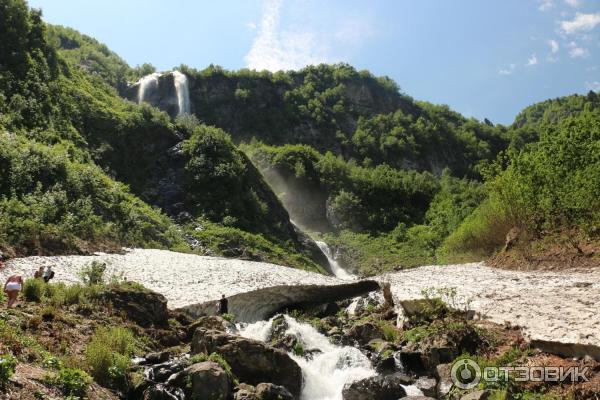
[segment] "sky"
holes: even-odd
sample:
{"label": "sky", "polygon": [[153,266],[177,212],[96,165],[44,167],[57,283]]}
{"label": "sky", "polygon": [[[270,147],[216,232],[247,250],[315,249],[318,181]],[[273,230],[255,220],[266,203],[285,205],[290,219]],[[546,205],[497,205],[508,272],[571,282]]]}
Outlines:
{"label": "sky", "polygon": [[85,0],[29,0],[30,7],[41,8],[46,22],[72,27],[103,42],[133,66],[149,62],[162,72],[184,63],[200,70],[213,63],[230,70],[245,68],[270,71],[298,69],[311,64],[346,62],[359,70],[367,69],[377,76],[387,75],[398,83],[402,91],[416,99],[447,105],[466,116],[506,124],[510,124],[521,109],[538,101],[591,90],[600,91],[600,0],[303,0]]}

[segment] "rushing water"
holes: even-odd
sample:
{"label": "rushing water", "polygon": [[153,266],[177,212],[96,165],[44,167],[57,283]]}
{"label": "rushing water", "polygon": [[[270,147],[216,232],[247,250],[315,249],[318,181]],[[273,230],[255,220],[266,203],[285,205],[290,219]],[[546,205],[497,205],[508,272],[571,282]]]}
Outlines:
{"label": "rushing water", "polygon": [[188,79],[186,75],[178,71],[173,71],[172,74],[174,78],[174,83],[177,96],[178,104],[178,114],[180,115],[185,113],[190,114],[190,103],[189,88]]}
{"label": "rushing water", "polygon": [[147,97],[150,91],[158,88],[158,79],[161,73],[154,73],[150,74],[143,77],[139,80],[138,99],[138,104],[140,104],[147,99]]}
{"label": "rushing water", "polygon": [[[374,371],[368,358],[356,348],[347,346],[338,346],[331,344],[327,337],[308,324],[299,322],[290,316],[284,315],[289,328],[285,333],[294,335],[303,343],[303,347],[307,350],[320,350],[310,360],[288,353],[300,367],[304,378],[304,384],[301,395],[302,400],[342,400],[342,390],[345,384],[375,375]],[[261,321],[244,326],[240,330],[241,335],[250,338],[263,341],[268,340],[271,329],[272,319],[268,321]]]}
{"label": "rushing water", "polygon": [[326,256],[331,269],[331,272],[338,278],[346,280],[351,280],[356,279],[356,276],[349,273],[341,267],[334,257],[329,247],[326,242],[320,241],[315,241],[315,242],[321,250]]}

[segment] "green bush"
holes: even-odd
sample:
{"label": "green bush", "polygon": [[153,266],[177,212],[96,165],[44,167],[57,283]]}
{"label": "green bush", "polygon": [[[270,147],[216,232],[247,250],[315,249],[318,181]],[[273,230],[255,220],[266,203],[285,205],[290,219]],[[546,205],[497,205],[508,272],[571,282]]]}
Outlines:
{"label": "green bush", "polygon": [[106,264],[97,261],[93,261],[81,269],[80,276],[84,283],[88,286],[96,285],[104,283],[104,274],[106,270]]}
{"label": "green bush", "polygon": [[28,301],[35,302],[41,302],[46,292],[46,284],[43,280],[39,279],[28,279],[24,281],[23,290],[23,294],[24,298]]}
{"label": "green bush", "polygon": [[12,376],[15,371],[16,367],[16,359],[12,355],[6,354],[4,355],[0,355],[0,387],[5,387],[8,382],[9,378]]}
{"label": "green bush", "polygon": [[87,388],[91,380],[90,376],[85,372],[79,369],[65,368],[60,368],[56,376],[52,381],[55,385],[59,387],[66,396],[74,396],[82,399],[85,396]]}
{"label": "green bush", "polygon": [[125,328],[117,327],[109,328],[98,328],[86,348],[85,353],[86,363],[92,375],[97,382],[104,385],[121,388],[127,385],[127,378],[131,364],[131,358],[135,352],[139,350],[139,344],[131,331]]}

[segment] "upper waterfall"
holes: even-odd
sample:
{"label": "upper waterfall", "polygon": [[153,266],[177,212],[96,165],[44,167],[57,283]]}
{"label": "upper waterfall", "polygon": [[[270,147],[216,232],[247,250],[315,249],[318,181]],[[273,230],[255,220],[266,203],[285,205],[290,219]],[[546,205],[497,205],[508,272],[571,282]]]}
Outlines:
{"label": "upper waterfall", "polygon": [[356,276],[351,274],[342,268],[334,257],[330,248],[325,242],[321,241],[314,241],[325,255],[329,263],[331,271],[337,278],[347,280],[351,280],[356,279]]}
{"label": "upper waterfall", "polygon": [[150,90],[157,89],[158,87],[158,78],[161,74],[156,72],[151,74],[144,76],[139,80],[139,86],[137,99],[139,104],[140,104],[147,99],[147,96]]}
{"label": "upper waterfall", "polygon": [[188,79],[186,75],[178,71],[173,71],[172,74],[174,78],[174,83],[177,96],[179,110],[178,111],[178,115],[185,114],[183,113],[190,114],[190,103],[189,88]]}

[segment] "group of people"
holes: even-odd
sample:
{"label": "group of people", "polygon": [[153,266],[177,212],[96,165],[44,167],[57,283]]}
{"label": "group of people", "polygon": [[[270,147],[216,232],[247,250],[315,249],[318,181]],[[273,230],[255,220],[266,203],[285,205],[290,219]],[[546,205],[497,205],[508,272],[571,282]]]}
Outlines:
{"label": "group of people", "polygon": [[[23,287],[24,281],[21,275],[16,275],[16,274],[9,277],[6,282],[4,286],[4,291],[8,298],[8,309],[14,306],[17,300],[18,296],[21,291]],[[40,266],[38,270],[34,274],[34,279],[41,279],[47,283],[54,278],[55,274],[51,266],[44,267]]]}

